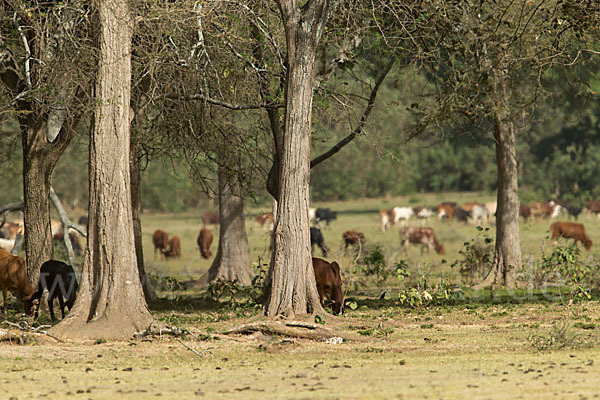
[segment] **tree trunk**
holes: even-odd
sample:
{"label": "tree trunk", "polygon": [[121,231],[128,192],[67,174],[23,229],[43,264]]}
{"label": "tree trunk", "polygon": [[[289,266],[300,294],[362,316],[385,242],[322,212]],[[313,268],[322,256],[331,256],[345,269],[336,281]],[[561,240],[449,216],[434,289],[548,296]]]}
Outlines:
{"label": "tree trunk", "polygon": [[252,283],[253,273],[249,258],[249,249],[245,226],[244,207],[244,201],[241,188],[236,179],[228,179],[223,168],[219,166],[219,202],[220,224],[219,240],[217,253],[210,268],[207,273],[206,282],[209,283],[221,278],[230,281],[234,281],[246,287]]}
{"label": "tree trunk", "polygon": [[135,141],[132,136],[130,151],[130,170],[131,190],[132,208],[133,230],[136,255],[138,271],[145,298],[147,302],[155,301],[158,298],[151,285],[145,270],[142,237],[141,211],[142,207],[141,202],[141,178],[139,160]]}
{"label": "tree trunk", "polygon": [[32,284],[36,286],[39,278],[39,270],[43,262],[52,259],[53,253],[52,235],[50,225],[50,181],[53,169],[56,163],[44,158],[43,149],[45,138],[45,131],[41,123],[34,124],[29,121],[29,126],[24,127],[22,135],[23,157],[24,221],[24,239],[27,273]]}
{"label": "tree trunk", "polygon": [[148,327],[152,319],[146,304],[138,271],[133,230],[129,160],[130,135],[131,29],[127,0],[100,0],[91,4],[97,7],[98,29],[98,62],[96,84],[96,108],[93,128],[90,139],[90,168],[88,237],[82,275],[76,304],[68,317],[52,329],[55,335],[66,337],[98,339],[124,339]]}
{"label": "tree trunk", "polygon": [[495,284],[500,284],[512,289],[514,285],[511,269],[522,266],[519,221],[518,170],[516,152],[514,125],[507,110],[510,98],[506,81],[502,73],[498,72],[495,78],[494,91],[497,99],[493,110],[494,126],[494,137],[496,144],[496,157],[498,172],[498,176],[495,255],[491,270],[486,278],[474,288],[481,288]]}
{"label": "tree trunk", "polygon": [[301,10],[295,0],[282,0],[278,2],[281,12],[286,35],[287,51],[287,69],[284,130],[282,138],[279,166],[278,204],[274,230],[274,246],[270,271],[271,280],[269,297],[265,311],[268,316],[282,315],[287,316],[301,315],[309,313],[322,312],[311,261],[308,211],[309,203],[310,155],[310,141],[313,89],[315,77],[315,60],[316,52],[329,11],[330,2],[324,0],[307,3]]}

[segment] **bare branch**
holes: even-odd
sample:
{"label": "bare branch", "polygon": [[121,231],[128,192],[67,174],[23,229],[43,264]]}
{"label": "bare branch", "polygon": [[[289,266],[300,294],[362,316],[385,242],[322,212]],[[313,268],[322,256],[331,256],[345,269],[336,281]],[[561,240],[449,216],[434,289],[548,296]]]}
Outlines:
{"label": "bare branch", "polygon": [[257,104],[250,104],[238,105],[218,100],[202,94],[188,95],[171,94],[167,94],[165,97],[170,99],[188,101],[201,100],[211,104],[215,105],[232,110],[242,110],[261,109],[265,109],[282,108],[285,106],[282,104],[273,104],[269,103]]}
{"label": "bare branch", "polygon": [[373,88],[364,112],[357,126],[354,131],[340,141],[329,150],[312,160],[309,167],[312,168],[329,158],[341,150],[346,145],[352,141],[355,137],[361,133],[365,125],[374,106],[378,91],[382,83],[394,64],[395,59],[392,59],[381,72],[378,77]]}

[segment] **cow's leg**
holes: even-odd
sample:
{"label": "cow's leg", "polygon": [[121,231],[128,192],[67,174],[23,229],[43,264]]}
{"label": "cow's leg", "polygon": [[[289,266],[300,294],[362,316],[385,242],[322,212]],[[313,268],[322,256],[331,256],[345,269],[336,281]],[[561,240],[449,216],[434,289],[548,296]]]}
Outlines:
{"label": "cow's leg", "polygon": [[60,308],[61,310],[62,319],[66,318],[65,317],[64,308],[65,310],[65,305],[63,296],[59,294],[57,297],[58,297],[59,301]]}
{"label": "cow's leg", "polygon": [[50,313],[51,319],[52,321],[56,320],[55,315],[53,309],[53,303],[55,296],[55,294],[54,293],[50,294],[49,292],[48,297],[48,306]]}
{"label": "cow's leg", "polygon": [[319,295],[321,306],[324,307],[324,287],[319,285],[317,287]]}

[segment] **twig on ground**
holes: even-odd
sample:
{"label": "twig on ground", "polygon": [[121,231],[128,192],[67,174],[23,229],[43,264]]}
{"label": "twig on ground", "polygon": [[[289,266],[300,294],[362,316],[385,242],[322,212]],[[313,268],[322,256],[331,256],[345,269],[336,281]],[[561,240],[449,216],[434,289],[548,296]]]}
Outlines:
{"label": "twig on ground", "polygon": [[195,354],[200,357],[204,357],[205,353],[210,352],[213,348],[214,347],[210,347],[202,351],[201,353],[192,348],[179,339],[176,340],[187,349],[194,353]]}

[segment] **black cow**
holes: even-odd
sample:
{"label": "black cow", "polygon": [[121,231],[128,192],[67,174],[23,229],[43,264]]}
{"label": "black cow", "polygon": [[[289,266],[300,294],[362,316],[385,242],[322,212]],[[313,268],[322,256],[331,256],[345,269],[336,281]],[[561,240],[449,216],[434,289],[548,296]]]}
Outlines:
{"label": "black cow", "polygon": [[317,208],[316,211],[316,221],[317,223],[321,221],[326,221],[326,225],[329,225],[330,221],[336,220],[337,218],[337,212],[333,211],[329,208]]}
{"label": "black cow", "polygon": [[[48,305],[52,321],[56,319],[53,310],[53,300],[58,297],[61,310],[62,318],[65,317],[64,309],[66,305],[70,311],[75,301],[78,285],[75,272],[71,266],[56,260],[50,260],[43,263],[40,270],[39,282],[37,291],[33,294],[32,299],[40,300],[44,290],[48,290]],[[35,310],[35,318],[38,318],[39,303]]]}
{"label": "black cow", "polygon": [[580,207],[573,206],[569,205],[568,204],[565,208],[570,216],[571,216],[576,220],[577,220],[579,215],[582,211],[582,208]]}
{"label": "black cow", "polygon": [[325,244],[324,238],[322,233],[319,229],[315,227],[311,227],[310,231],[311,250],[314,254],[314,246],[315,244],[321,249],[323,257],[327,256],[328,249],[326,245]]}
{"label": "black cow", "polygon": [[456,211],[455,216],[456,220],[464,222],[468,222],[468,218],[470,217],[471,213],[461,207],[458,207]]}

